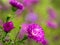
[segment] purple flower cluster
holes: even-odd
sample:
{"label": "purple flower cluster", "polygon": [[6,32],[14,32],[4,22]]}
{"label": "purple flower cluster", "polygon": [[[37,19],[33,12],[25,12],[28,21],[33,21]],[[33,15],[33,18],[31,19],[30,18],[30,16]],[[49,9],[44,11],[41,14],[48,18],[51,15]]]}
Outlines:
{"label": "purple flower cluster", "polygon": [[3,24],[3,28],[5,32],[10,32],[14,27],[13,22],[7,22]]}
{"label": "purple flower cluster", "polygon": [[22,26],[19,34],[19,38],[22,39],[23,39],[24,35],[28,36],[29,39],[32,39],[39,43],[46,44],[47,42],[45,39],[45,34],[43,28],[42,30],[42,26],[41,28],[40,25],[33,23],[29,24],[22,24]]}
{"label": "purple flower cluster", "polygon": [[[13,6],[17,8],[22,10],[24,7],[25,4],[27,6],[31,6],[33,2],[33,4],[40,2],[37,0],[25,0],[21,1],[24,3],[21,3],[16,0],[10,0],[9,3]],[[24,4],[24,5],[23,5],[23,4]]]}
{"label": "purple flower cluster", "polygon": [[28,0],[30,1],[26,0],[23,0],[23,2],[25,5],[26,6],[30,6],[34,4],[36,4],[40,1],[38,0]]}
{"label": "purple flower cluster", "polygon": [[49,7],[48,6],[47,12],[48,10],[49,18],[47,22],[47,26],[53,29],[59,28],[58,27],[58,25],[56,21],[55,20],[57,17],[57,12],[53,9],[55,8]]}
{"label": "purple flower cluster", "polygon": [[37,42],[41,42],[44,38],[44,32],[42,28],[37,24],[29,24],[27,31],[28,33],[28,37],[36,41]]}
{"label": "purple flower cluster", "polygon": [[18,15],[20,15],[27,7],[27,10],[31,10],[33,8],[32,5],[35,4],[36,4],[40,1],[38,0],[21,0],[23,1],[15,0],[9,0],[9,2],[14,8],[18,8],[17,9],[15,13]]}

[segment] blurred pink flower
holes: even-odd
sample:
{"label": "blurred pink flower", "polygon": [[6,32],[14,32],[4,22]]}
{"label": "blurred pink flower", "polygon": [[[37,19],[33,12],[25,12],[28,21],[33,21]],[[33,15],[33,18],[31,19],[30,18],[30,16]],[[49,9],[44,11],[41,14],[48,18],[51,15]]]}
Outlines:
{"label": "blurred pink flower", "polygon": [[38,15],[36,13],[32,12],[31,12],[27,14],[25,18],[25,21],[28,22],[33,23],[37,21],[38,19]]}
{"label": "blurred pink flower", "polygon": [[29,6],[29,7],[34,4],[36,4],[40,1],[38,0],[23,0],[23,2],[25,6]]}
{"label": "blurred pink flower", "polygon": [[48,7],[47,10],[48,13],[50,18],[54,19],[57,18],[57,14],[58,15],[56,11],[57,10],[52,9],[54,8]]}
{"label": "blurred pink flower", "polygon": [[0,11],[2,9],[2,5],[0,5]]}
{"label": "blurred pink flower", "polygon": [[54,29],[58,28],[58,24],[54,21],[48,21],[47,24],[47,26]]}
{"label": "blurred pink flower", "polygon": [[22,40],[23,39],[26,34],[27,36],[27,28],[28,24],[25,24],[25,23],[21,25],[21,29],[19,33],[19,38]]}

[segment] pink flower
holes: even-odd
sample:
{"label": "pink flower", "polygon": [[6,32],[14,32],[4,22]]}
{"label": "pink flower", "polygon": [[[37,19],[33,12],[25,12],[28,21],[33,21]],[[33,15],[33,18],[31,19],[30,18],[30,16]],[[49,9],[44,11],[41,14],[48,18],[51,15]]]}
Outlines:
{"label": "pink flower", "polygon": [[2,9],[2,5],[0,5],[0,11]]}
{"label": "pink flower", "polygon": [[52,8],[48,7],[47,12],[48,10],[49,17],[53,19],[57,18],[57,12]]}
{"label": "pink flower", "polygon": [[31,12],[27,14],[25,18],[26,22],[30,22],[33,23],[37,21],[38,19],[37,13],[36,15],[34,12]]}
{"label": "pink flower", "polygon": [[15,0],[10,0],[9,3],[14,7],[18,9],[23,10],[24,8],[23,4]]}
{"label": "pink flower", "polygon": [[7,22],[3,24],[3,28],[5,32],[10,32],[14,27],[13,22]]}
{"label": "pink flower", "polygon": [[42,28],[37,24],[29,24],[27,31],[28,33],[28,37],[36,41],[37,42],[41,42],[44,38],[44,32]]}
{"label": "pink flower", "polygon": [[40,42],[44,39],[45,35],[44,37],[44,32],[42,28],[37,24],[22,24],[22,25],[19,36],[21,40],[22,39],[24,38],[24,35],[29,36],[27,37],[36,41],[36,42]]}
{"label": "pink flower", "polygon": [[58,28],[58,24],[54,21],[48,21],[47,24],[47,26],[54,29]]}
{"label": "pink flower", "polygon": [[25,24],[25,23],[21,25],[21,29],[19,33],[19,38],[22,39],[24,38],[24,35],[27,35],[27,28],[28,24]]}

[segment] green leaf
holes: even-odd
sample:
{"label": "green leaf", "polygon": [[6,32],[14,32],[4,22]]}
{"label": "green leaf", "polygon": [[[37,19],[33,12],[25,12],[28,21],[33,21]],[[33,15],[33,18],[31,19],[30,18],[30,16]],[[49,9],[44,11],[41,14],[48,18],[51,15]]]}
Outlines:
{"label": "green leaf", "polygon": [[0,26],[0,29],[2,29],[2,26]]}
{"label": "green leaf", "polygon": [[19,42],[23,42],[27,39],[29,38],[25,35],[24,38]]}
{"label": "green leaf", "polygon": [[7,23],[10,19],[9,15],[6,20]]}
{"label": "green leaf", "polygon": [[15,12],[17,9],[18,8],[12,7],[12,11]]}

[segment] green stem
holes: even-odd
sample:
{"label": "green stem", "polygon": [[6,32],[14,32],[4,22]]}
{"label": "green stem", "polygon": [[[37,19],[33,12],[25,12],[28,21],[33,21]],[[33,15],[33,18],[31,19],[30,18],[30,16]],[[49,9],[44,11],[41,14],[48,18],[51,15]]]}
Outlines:
{"label": "green stem", "polygon": [[19,30],[17,34],[16,35],[14,42],[14,44],[16,40],[20,31],[21,27],[19,27]]}
{"label": "green stem", "polygon": [[6,41],[4,40],[7,35],[7,32],[4,37],[2,39],[3,43],[4,42]]}
{"label": "green stem", "polygon": [[28,38],[27,42],[28,44],[29,45],[33,45],[32,42],[32,40]]}

